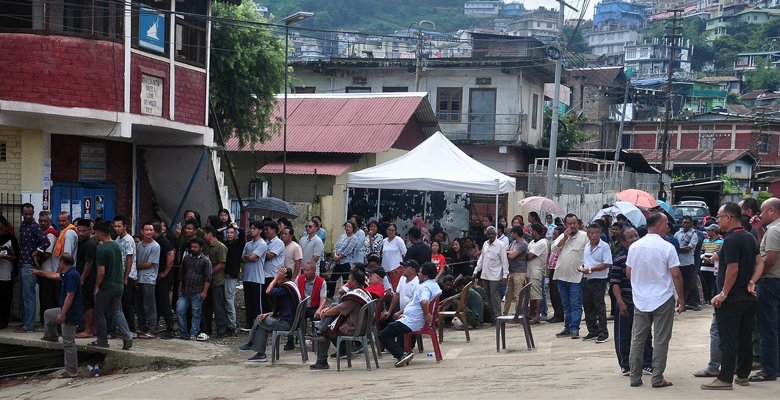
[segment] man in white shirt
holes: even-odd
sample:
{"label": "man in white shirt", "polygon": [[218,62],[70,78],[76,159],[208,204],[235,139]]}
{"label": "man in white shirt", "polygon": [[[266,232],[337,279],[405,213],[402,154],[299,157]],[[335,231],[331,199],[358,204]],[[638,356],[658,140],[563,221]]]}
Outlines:
{"label": "man in white shirt", "polygon": [[589,243],[585,245],[580,271],[584,277],[582,283],[583,305],[588,333],[582,340],[596,340],[596,343],[605,343],[610,339],[607,327],[605,296],[609,278],[609,271],[613,262],[610,245],[601,240],[601,228],[599,224],[590,224],[587,229]]}
{"label": "man in white shirt", "polygon": [[302,249],[302,258],[301,262],[304,266],[308,261],[312,261],[316,267],[316,275],[319,276],[319,272],[320,258],[323,251],[323,243],[317,234],[319,227],[317,224],[316,220],[312,219],[313,220],[306,221],[305,228],[307,235],[305,235],[299,239],[299,244]]}
{"label": "man in white shirt", "polygon": [[684,298],[688,299],[689,294],[694,284],[694,280],[697,276],[697,272],[695,266],[694,255],[698,242],[697,230],[693,227],[693,219],[689,216],[684,216],[682,222],[683,228],[674,234],[679,243],[679,247],[678,256],[680,264],[679,269],[683,278],[683,288]]}
{"label": "man in white shirt", "polygon": [[558,237],[553,243],[550,252],[560,252],[553,279],[558,281],[558,286],[564,310],[564,329],[555,336],[559,337],[570,337],[574,339],[579,338],[579,329],[582,316],[582,273],[577,269],[581,264],[585,246],[589,241],[586,233],[579,230],[579,222],[576,214],[567,214],[564,219],[565,232]]}
{"label": "man in white shirt", "polygon": [[253,221],[248,232],[252,240],[245,245],[242,256],[242,262],[245,263],[242,280],[244,288],[246,315],[246,319],[245,326],[241,328],[242,331],[249,332],[253,325],[254,321],[261,312],[261,296],[262,286],[265,281],[264,266],[267,250],[266,242],[262,239],[263,223],[259,221]]}
{"label": "man in white shirt", "polygon": [[544,227],[540,224],[534,223],[531,227],[531,231],[532,241],[528,244],[527,259],[527,277],[528,281],[531,285],[530,290],[530,301],[529,310],[533,310],[533,316],[530,322],[532,324],[536,324],[540,322],[543,303],[542,288],[543,281],[546,271],[549,253],[549,244],[544,235]]}
{"label": "man in white shirt", "polygon": [[486,291],[494,316],[501,316],[501,286],[506,284],[508,275],[509,267],[506,251],[506,247],[502,241],[496,239],[496,231],[495,227],[491,226],[486,229],[486,234],[487,240],[483,243],[482,252],[477,263],[474,273],[475,277],[481,272],[480,278]]}
{"label": "man in white shirt", "polygon": [[652,325],[656,326],[653,333],[655,339],[652,366],[653,371],[651,380],[653,387],[665,387],[673,385],[664,379],[663,374],[665,370],[669,343],[671,338],[675,309],[675,289],[678,297],[676,304],[679,312],[685,312],[685,298],[683,294],[683,282],[679,268],[679,261],[675,247],[659,236],[666,231],[668,220],[665,214],[653,211],[647,218],[648,234],[631,245],[626,264],[626,273],[631,282],[635,312],[632,330],[630,357],[630,385],[634,387],[642,385],[642,359],[646,340]]}
{"label": "man in white shirt", "polygon": [[381,315],[382,325],[383,328],[390,324],[394,319],[393,316],[399,311],[404,309],[411,300],[419,285],[419,277],[420,265],[414,260],[401,262],[402,270],[402,276],[399,281],[396,292],[394,294],[390,306],[387,311]]}

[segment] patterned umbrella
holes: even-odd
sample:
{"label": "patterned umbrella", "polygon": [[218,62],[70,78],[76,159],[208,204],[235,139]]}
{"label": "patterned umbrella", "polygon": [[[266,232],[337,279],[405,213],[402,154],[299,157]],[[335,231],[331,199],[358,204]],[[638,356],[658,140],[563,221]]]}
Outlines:
{"label": "patterned umbrella", "polygon": [[658,202],[657,202],[653,196],[646,192],[641,190],[635,189],[628,189],[614,195],[620,200],[625,201],[639,207],[651,208],[659,206]]}
{"label": "patterned umbrella", "polygon": [[519,205],[520,204],[527,207],[533,210],[537,210],[543,212],[550,213],[558,215],[564,215],[565,211],[555,202],[545,197],[537,196],[531,196],[519,201]]}

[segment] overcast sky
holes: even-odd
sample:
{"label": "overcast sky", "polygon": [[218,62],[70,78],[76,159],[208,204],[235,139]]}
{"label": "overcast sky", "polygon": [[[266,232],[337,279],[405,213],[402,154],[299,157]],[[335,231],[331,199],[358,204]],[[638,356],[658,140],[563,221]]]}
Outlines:
{"label": "overcast sky", "polygon": [[[523,3],[528,11],[538,9],[541,5],[548,9],[553,8],[558,9],[558,2],[554,0],[526,0],[514,1],[508,0],[507,3]],[[594,5],[601,0],[591,0],[589,3],[587,13],[586,11],[585,19],[592,19]],[[579,10],[585,0],[569,0],[566,2]],[[565,11],[565,15],[566,19],[571,19],[576,17],[574,11],[567,7]]]}

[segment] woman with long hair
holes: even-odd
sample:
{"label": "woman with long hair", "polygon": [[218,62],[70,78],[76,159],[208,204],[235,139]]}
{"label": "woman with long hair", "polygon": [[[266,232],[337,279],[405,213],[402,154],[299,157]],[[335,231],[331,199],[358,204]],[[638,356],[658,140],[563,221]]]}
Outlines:
{"label": "woman with long hair", "polygon": [[452,274],[457,279],[464,276],[469,277],[473,274],[473,269],[471,266],[471,262],[473,259],[466,249],[463,238],[458,238],[453,241],[451,250],[448,254],[448,256],[451,260],[450,264],[452,267]]}
{"label": "woman with long hair", "polygon": [[375,220],[371,220],[368,224],[368,232],[366,235],[363,245],[364,253],[366,259],[362,262],[366,262],[368,256],[372,254],[379,256],[382,254],[383,236],[378,232],[379,228],[379,223]]}

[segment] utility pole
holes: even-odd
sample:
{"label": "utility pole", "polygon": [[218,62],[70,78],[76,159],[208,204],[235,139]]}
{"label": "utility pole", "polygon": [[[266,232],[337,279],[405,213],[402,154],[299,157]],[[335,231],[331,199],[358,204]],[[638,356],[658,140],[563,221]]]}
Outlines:
{"label": "utility pole", "polygon": [[622,147],[622,135],[623,135],[626,110],[628,103],[628,99],[630,84],[630,79],[627,79],[625,87],[624,96],[623,106],[621,114],[621,119],[619,127],[619,130],[616,141],[616,149],[614,157],[613,170],[612,170],[615,189],[618,190],[618,173],[617,173],[620,154]]}
{"label": "utility pole", "polygon": [[419,91],[419,80],[421,69],[421,62],[423,46],[424,39],[424,35],[421,28],[422,24],[427,23],[433,26],[432,30],[436,30],[434,22],[426,20],[418,22],[418,39],[416,59],[415,88],[415,92]]}
{"label": "utility pole", "polygon": [[[561,47],[559,55],[556,61],[554,87],[554,94],[552,110],[552,115],[549,152],[547,182],[547,197],[554,201],[556,182],[555,172],[557,168],[557,137],[559,125],[560,83],[561,82],[563,49]],[[569,5],[563,0],[557,0],[559,4],[558,27],[558,46],[564,46],[564,34],[563,30],[564,22],[564,6],[568,7],[578,13],[577,9]]]}
{"label": "utility pole", "polygon": [[666,201],[666,193],[664,189],[664,183],[663,179],[666,172],[666,161],[668,149],[669,135],[670,116],[672,105],[672,83],[674,67],[674,56],[676,48],[676,43],[677,39],[683,36],[677,32],[682,29],[678,24],[681,20],[680,16],[682,9],[675,9],[670,11],[674,14],[670,19],[672,26],[666,28],[672,32],[664,37],[671,39],[671,45],[670,58],[668,70],[668,80],[666,94],[667,100],[666,104],[664,130],[662,141],[662,150],[661,173],[659,176],[659,188],[658,199]]}

